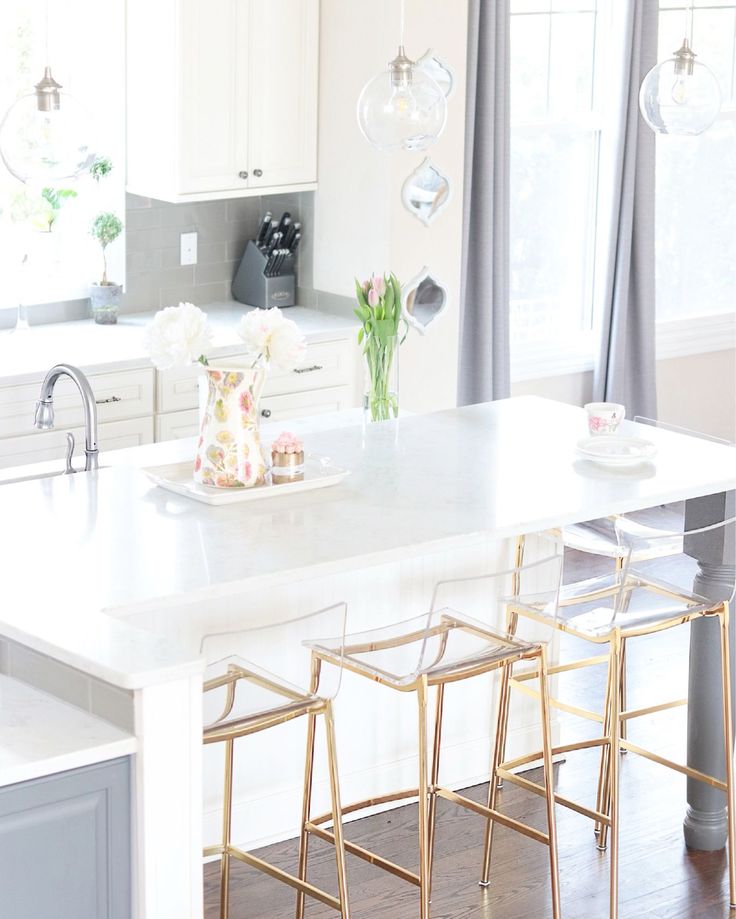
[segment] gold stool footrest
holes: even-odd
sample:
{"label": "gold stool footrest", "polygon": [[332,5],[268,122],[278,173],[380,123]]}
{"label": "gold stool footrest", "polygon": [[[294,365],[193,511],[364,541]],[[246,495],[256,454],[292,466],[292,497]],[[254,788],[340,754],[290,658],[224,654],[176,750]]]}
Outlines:
{"label": "gold stool footrest", "polygon": [[549,845],[549,835],[520,822],[497,811],[442,787],[437,787],[434,793],[438,796],[473,811],[481,816],[492,819],[503,825],[539,842]]}

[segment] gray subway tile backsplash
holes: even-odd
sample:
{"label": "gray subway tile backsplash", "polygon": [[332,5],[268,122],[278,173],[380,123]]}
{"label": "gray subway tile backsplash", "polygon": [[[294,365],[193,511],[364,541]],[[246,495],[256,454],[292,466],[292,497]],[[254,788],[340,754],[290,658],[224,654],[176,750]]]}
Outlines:
{"label": "gray subway tile backsplash", "polygon": [[[132,312],[165,307],[186,300],[199,305],[231,298],[230,286],[247,241],[255,236],[263,212],[270,209],[276,219],[286,210],[301,222],[303,234],[299,260],[300,286],[311,287],[313,274],[311,264],[311,239],[314,223],[313,193],[289,193],[259,197],[176,204],[128,195],[126,207],[127,279],[122,312]],[[198,232],[198,260],[195,266],[180,267],[180,234],[189,231]]]}

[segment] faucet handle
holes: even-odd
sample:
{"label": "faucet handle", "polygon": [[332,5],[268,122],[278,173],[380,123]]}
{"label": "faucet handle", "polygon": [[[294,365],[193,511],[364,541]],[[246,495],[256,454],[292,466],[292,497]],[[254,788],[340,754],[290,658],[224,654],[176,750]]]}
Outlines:
{"label": "faucet handle", "polygon": [[73,457],[75,446],[75,438],[73,433],[67,432],[66,434],[67,442],[66,463],[65,474],[74,474],[76,471],[73,465]]}

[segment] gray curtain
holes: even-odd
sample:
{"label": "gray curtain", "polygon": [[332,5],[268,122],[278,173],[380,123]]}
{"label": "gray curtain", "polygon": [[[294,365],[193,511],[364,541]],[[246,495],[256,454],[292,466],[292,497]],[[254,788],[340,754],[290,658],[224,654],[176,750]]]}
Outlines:
{"label": "gray curtain", "polygon": [[594,377],[594,400],[624,402],[629,417],[639,414],[656,418],[656,385],[654,247],[655,136],[639,115],[638,96],[641,82],[657,59],[658,0],[628,0],[621,9],[622,51],[617,119],[608,149],[604,143],[601,168],[601,188],[607,197],[602,204],[607,213],[606,228],[599,241],[598,273],[595,314],[598,318],[600,347]]}
{"label": "gray curtain", "polygon": [[469,0],[466,131],[465,136],[465,167],[458,387],[458,404],[463,405],[507,397],[510,392],[509,325],[509,241],[510,123],[509,118],[510,0]]}

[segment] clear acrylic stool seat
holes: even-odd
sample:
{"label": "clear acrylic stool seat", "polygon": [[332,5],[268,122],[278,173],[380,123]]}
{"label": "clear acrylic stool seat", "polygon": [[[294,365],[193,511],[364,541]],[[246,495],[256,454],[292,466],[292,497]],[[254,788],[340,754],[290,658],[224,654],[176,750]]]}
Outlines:
{"label": "clear acrylic stool seat", "polygon": [[[546,647],[543,643],[520,641],[449,607],[436,609],[438,590],[472,582],[485,583],[489,596],[504,606],[528,580],[534,587],[534,597],[551,611],[555,610],[561,575],[561,556],[557,554],[527,566],[493,574],[442,582],[436,586],[430,613],[385,627],[347,635],[343,639],[323,639],[306,642],[316,662],[341,665],[342,669],[401,693],[414,693],[417,699],[419,768],[417,787],[396,791],[343,806],[342,814],[350,814],[378,804],[418,798],[419,816],[419,872],[413,872],[373,852],[345,840],[345,850],[420,888],[420,919],[429,919],[437,798],[442,798],[480,815],[486,822],[484,853],[480,884],[488,887],[494,823],[499,823],[549,847],[552,912],[554,919],[561,917],[560,904],[547,679]],[[488,805],[480,804],[439,784],[444,694],[448,685],[497,670],[501,671],[500,699],[507,695],[510,666],[523,661],[531,663],[542,687],[540,703],[547,827],[546,833],[502,813],[497,806],[497,767],[500,761],[501,734],[498,726],[491,760]],[[330,843],[335,836],[322,827],[331,817],[327,814],[307,820],[307,831]],[[428,693],[433,686],[437,692],[431,756],[428,741]],[[499,703],[499,717],[506,708]]]}
{"label": "clear acrylic stool seat", "polygon": [[[230,919],[229,881],[231,859],[236,859],[293,888],[296,892],[297,916],[303,915],[306,895],[338,911],[343,919],[350,917],[344,847],[342,843],[342,817],[332,703],[339,689],[341,672],[339,653],[335,658],[338,676],[330,691],[316,692],[318,673],[301,646],[304,637],[318,621],[323,628],[334,626],[339,635],[344,635],[347,607],[341,603],[305,616],[289,619],[271,625],[267,624],[205,636],[201,645],[207,657],[217,657],[207,667],[204,686],[205,721],[202,741],[206,745],[223,744],[225,749],[222,837],[218,844],[204,847],[204,857],[220,856],[220,919]],[[307,717],[307,742],[308,758],[304,782],[297,875],[293,875],[234,844],[232,840],[233,806],[233,782],[236,765],[235,742],[301,717]],[[324,721],[331,804],[330,819],[334,820],[338,896],[334,896],[307,881],[308,840],[305,825],[311,801],[316,724],[318,717]],[[259,636],[275,651],[276,664],[282,655],[284,669],[292,674],[296,668],[294,655],[288,656],[289,645],[294,645],[304,663],[305,688],[238,655],[229,654],[219,657],[211,651],[215,646],[220,653],[238,639],[249,638],[256,642]]]}

